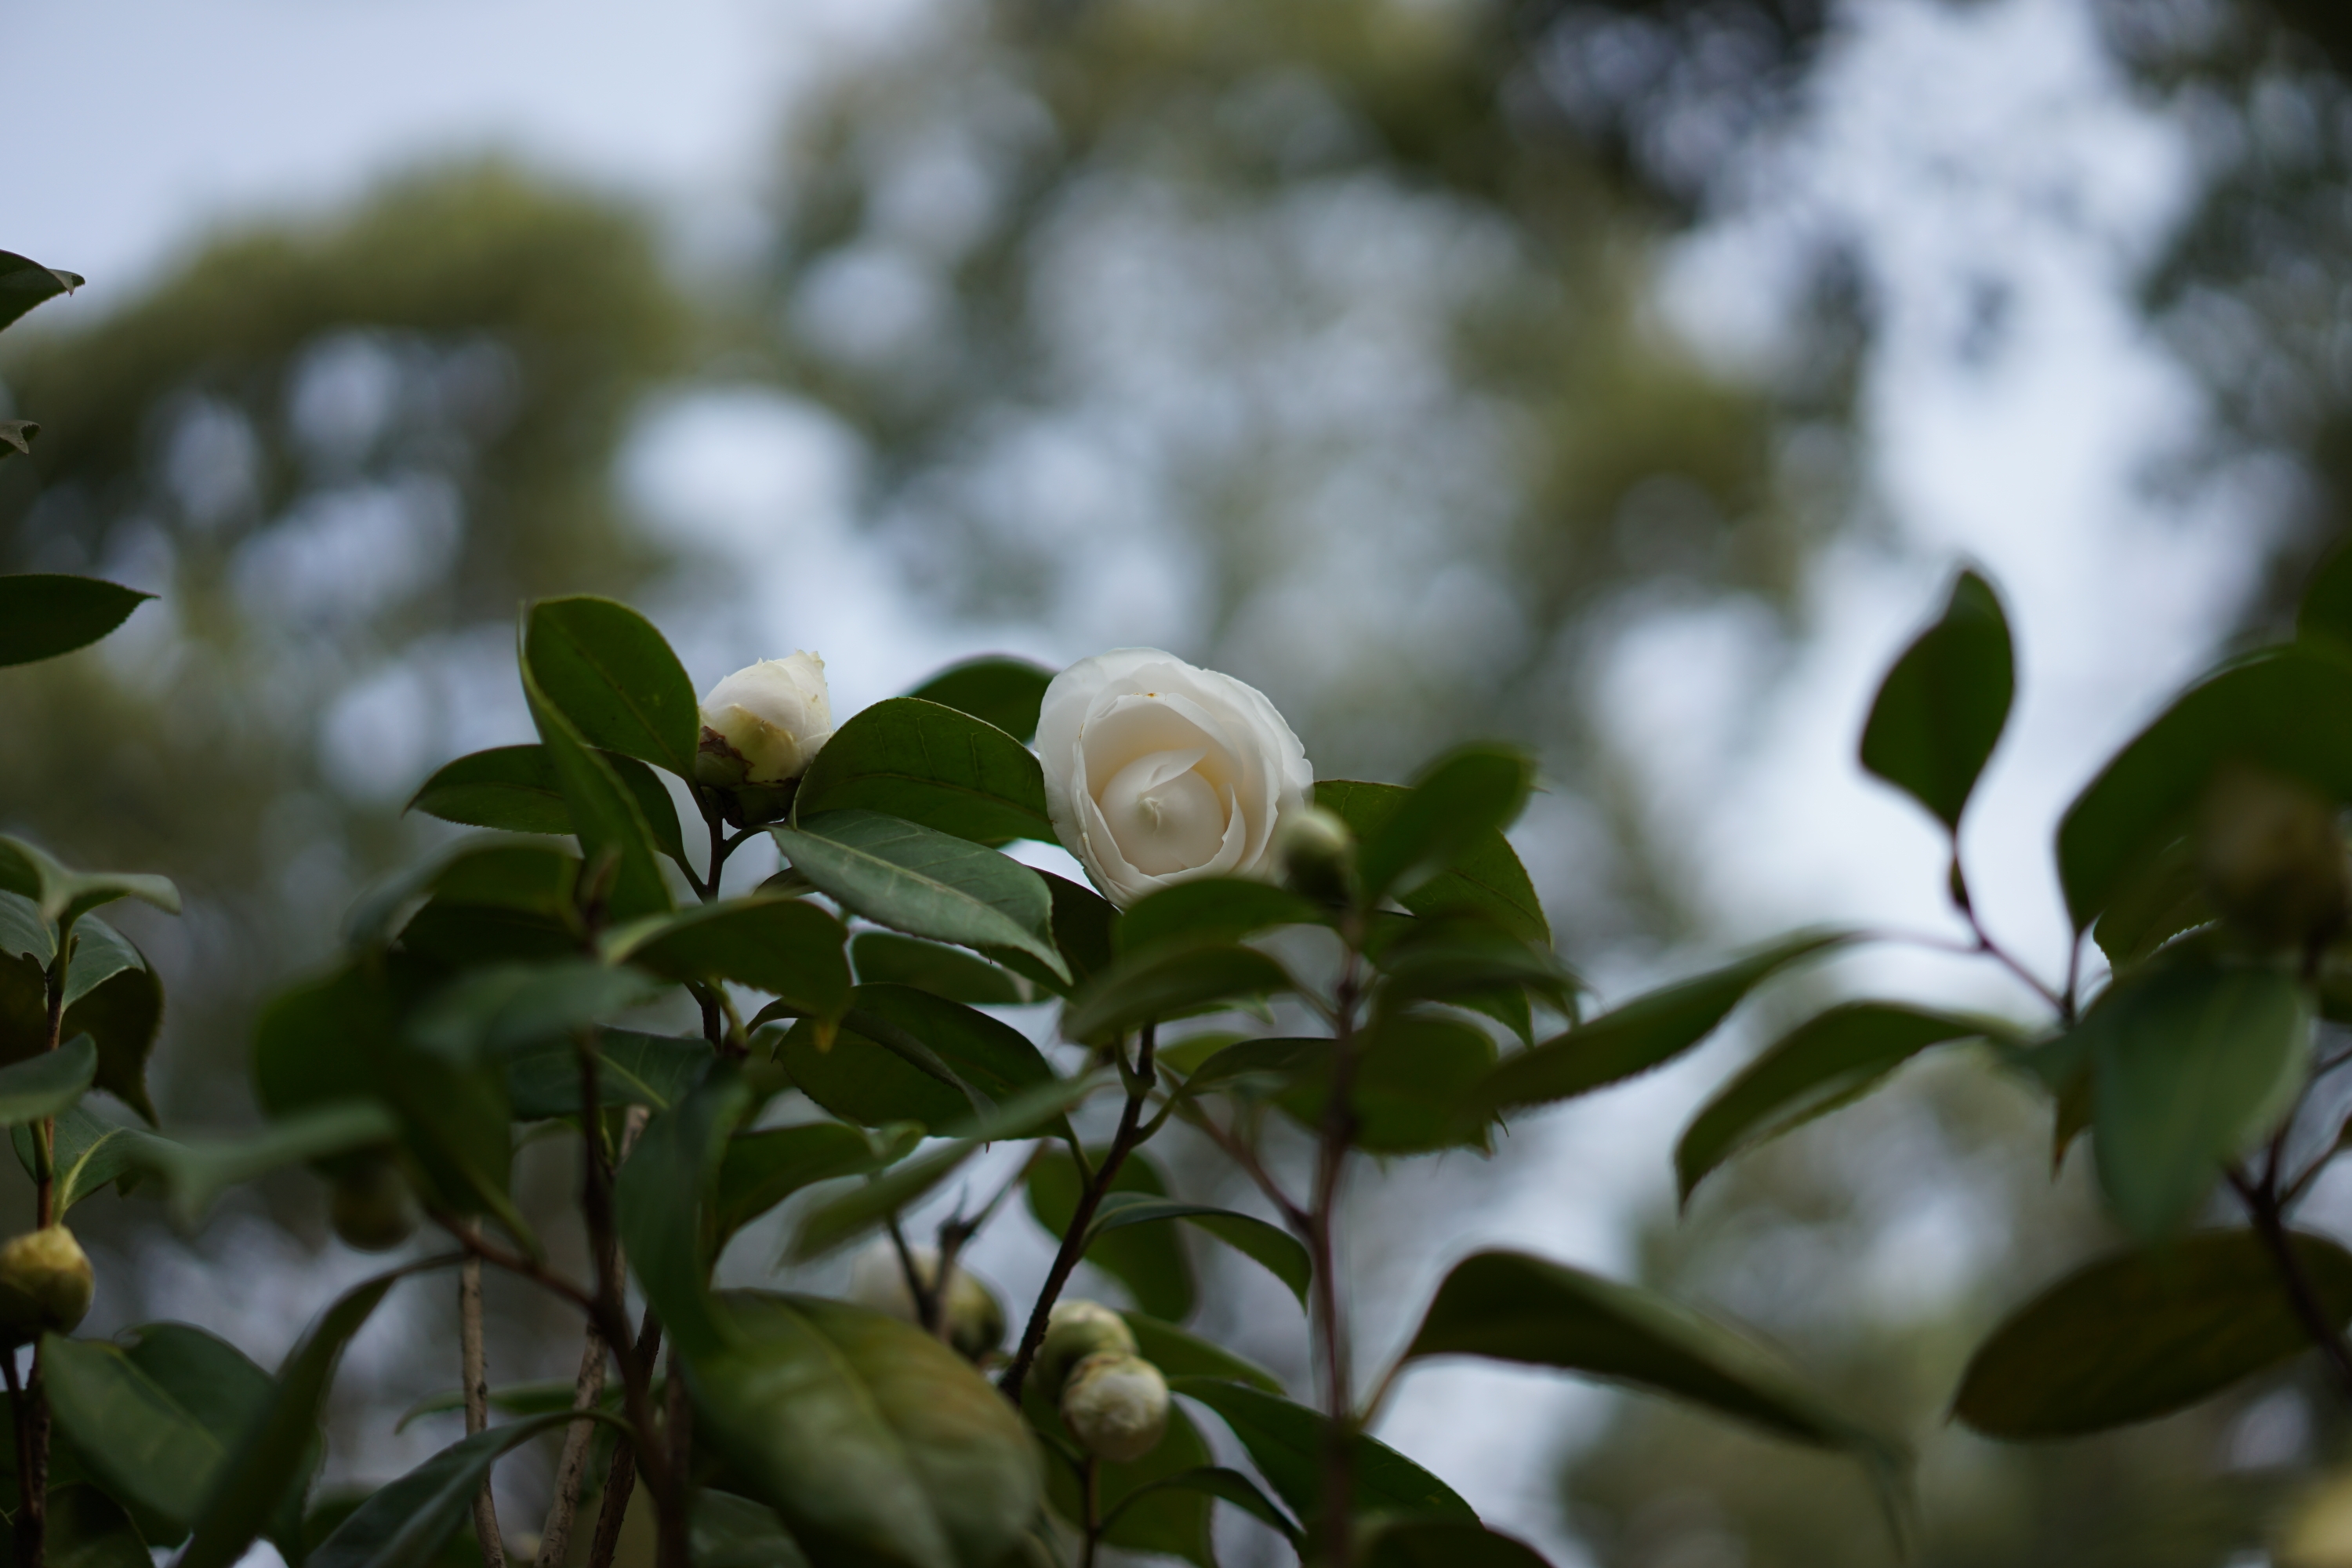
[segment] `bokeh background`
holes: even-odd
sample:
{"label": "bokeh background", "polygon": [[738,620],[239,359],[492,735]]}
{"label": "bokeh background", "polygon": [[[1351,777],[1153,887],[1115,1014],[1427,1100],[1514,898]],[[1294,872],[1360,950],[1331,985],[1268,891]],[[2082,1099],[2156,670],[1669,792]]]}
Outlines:
{"label": "bokeh background", "polygon": [[[231,1130],[253,1119],[242,1054],[259,1000],[331,957],[353,895],[445,835],[400,806],[444,759],[530,732],[511,667],[514,607],[531,594],[605,591],[648,609],[704,685],[753,658],[820,650],[842,715],[966,654],[1002,648],[1058,663],[1115,644],[1159,644],[1263,687],[1328,776],[1401,777],[1447,742],[1498,734],[1538,748],[1548,786],[1516,833],[1573,964],[1614,997],[1796,921],[1855,921],[1953,936],[1937,835],[1852,760],[1874,680],[1965,560],[1998,579],[2021,642],[2021,705],[1968,826],[1971,881],[1990,926],[2053,979],[2065,963],[2049,832],[2097,762],[2209,658],[2275,628],[2306,567],[2344,529],[2352,372],[2352,29],[2322,0],[688,0],[655,8],[519,0],[89,0],[8,14],[0,88],[14,130],[0,244],[91,279],[8,335],[0,411],[47,426],[33,459],[0,466],[0,568],[96,572],[163,595],[100,648],[0,680],[0,824],[80,862],[168,870],[190,895],[184,920],[125,918],[170,988],[157,1089],[168,1126]],[[2042,1112],[1979,1060],[1941,1063],[1715,1180],[1677,1216],[1667,1152],[1687,1110],[1799,1005],[1900,986],[2028,1017],[2025,994],[1984,966],[1879,946],[1805,977],[1673,1070],[1517,1125],[1495,1156],[1397,1166],[1360,1187],[1355,1268],[1372,1365],[1451,1258],[1501,1241],[1663,1285],[1760,1326],[1921,1447],[1926,1564],[2260,1564],[2269,1522],[2342,1438],[2293,1368],[2246,1394],[2111,1438],[2022,1451],[1979,1442],[1942,1419],[1966,1349],[2000,1312],[2105,1237],[2075,1169],[2051,1178]],[[1833,1460],[1549,1376],[1444,1364],[1412,1373],[1381,1431],[1560,1563],[1615,1568],[1841,1568],[1895,1560],[1862,1481]],[[316,1184],[298,1174],[235,1198],[191,1234],[134,1198],[77,1211],[100,1266],[97,1329],[169,1315],[211,1325],[271,1365],[333,1289],[375,1267],[331,1241]],[[456,1380],[450,1303],[415,1289],[345,1363],[331,1471],[379,1480],[449,1439],[451,1416],[392,1429],[406,1403]],[[1203,1322],[1275,1365],[1303,1367],[1303,1326],[1276,1287],[1202,1254]],[[493,1378],[563,1376],[578,1353],[571,1324],[494,1284]],[[1045,1233],[1008,1212],[973,1257],[1018,1299],[1044,1268]],[[500,1481],[518,1520],[545,1493],[545,1457],[523,1455]],[[730,1277],[771,1278],[773,1227],[736,1244]],[[571,1173],[557,1156],[525,1166],[541,1206],[561,1205]],[[2352,1192],[2322,1186],[2313,1222],[2352,1232]],[[1220,1536],[1230,1563],[1277,1560],[1241,1524]]]}

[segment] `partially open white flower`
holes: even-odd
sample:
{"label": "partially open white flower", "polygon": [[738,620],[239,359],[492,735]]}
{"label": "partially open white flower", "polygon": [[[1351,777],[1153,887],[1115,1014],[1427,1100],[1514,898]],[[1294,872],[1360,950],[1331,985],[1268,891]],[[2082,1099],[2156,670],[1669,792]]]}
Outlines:
{"label": "partially open white flower", "polygon": [[734,672],[719,682],[701,701],[702,737],[696,774],[705,783],[722,786],[781,784],[801,776],[829,738],[834,727],[823,659],[813,653],[796,652],[787,658],[764,660]]}
{"label": "partially open white flower", "polygon": [[1115,649],[1073,665],[1053,679],[1044,697],[1036,736],[1049,810],[1057,836],[1110,901],[1124,909],[1161,887],[1212,875],[1270,879],[1276,874],[1274,837],[1281,819],[1307,805],[1314,774],[1298,739],[1263,693],[1229,676],[1199,668],[1159,649]]}

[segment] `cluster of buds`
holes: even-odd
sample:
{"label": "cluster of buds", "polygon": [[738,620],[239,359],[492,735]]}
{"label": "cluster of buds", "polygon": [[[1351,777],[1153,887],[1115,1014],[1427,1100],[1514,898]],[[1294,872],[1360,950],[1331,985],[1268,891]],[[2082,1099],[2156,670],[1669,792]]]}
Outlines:
{"label": "cluster of buds", "polygon": [[89,1261],[71,1232],[59,1223],[13,1238],[0,1247],[0,1328],[9,1342],[24,1343],[46,1331],[68,1332],[87,1315],[94,1292],[94,1278]]}
{"label": "cluster of buds", "polygon": [[1055,1394],[1065,1424],[1082,1447],[1097,1459],[1121,1464],[1143,1458],[1160,1445],[1170,1415],[1170,1394],[1160,1370],[1139,1355],[1131,1331],[1118,1312],[1093,1301],[1067,1298],[1054,1304],[1034,1370],[1044,1388]]}
{"label": "cluster of buds", "polygon": [[[907,1276],[909,1263],[926,1292],[938,1292],[940,1269],[939,1251],[929,1247],[910,1247],[903,1262],[894,1243],[885,1239],[864,1250],[853,1263],[848,1300],[908,1322],[920,1323],[920,1310]],[[938,1305],[940,1337],[968,1360],[979,1363],[1001,1347],[1007,1323],[1002,1303],[986,1284],[960,1264],[951,1270]]]}

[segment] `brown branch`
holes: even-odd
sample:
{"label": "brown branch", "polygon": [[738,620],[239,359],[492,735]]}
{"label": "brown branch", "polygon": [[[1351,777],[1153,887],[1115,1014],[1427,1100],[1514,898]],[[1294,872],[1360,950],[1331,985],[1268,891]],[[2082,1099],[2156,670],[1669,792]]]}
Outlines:
{"label": "brown branch", "polygon": [[[554,1493],[542,1531],[537,1563],[540,1568],[562,1568],[568,1558],[596,1424],[584,1418],[569,1424],[557,1465]],[[575,1377],[574,1411],[593,1410],[601,1404],[606,1380],[607,1343],[593,1321],[586,1327],[580,1369]],[[646,1106],[631,1106],[625,1114],[620,1153],[625,1161],[650,1116]]]}
{"label": "brown branch", "polygon": [[[487,1384],[480,1258],[471,1256],[460,1266],[458,1279],[462,1384],[467,1432],[469,1436],[488,1429]],[[473,1522],[486,1568],[505,1568],[503,1536],[499,1525],[491,1485],[487,1473],[472,1505]]]}
{"label": "brown branch", "polygon": [[[617,1444],[607,1471],[604,1497],[586,1568],[611,1568],[638,1471],[637,1456],[632,1444]],[[645,1311],[634,1351],[640,1365],[650,1365],[661,1346],[661,1328],[650,1306]]]}
{"label": "brown branch", "polygon": [[2307,1337],[2323,1353],[2348,1398],[2352,1398],[2352,1349],[2329,1317],[2301,1258],[2295,1253],[2291,1234],[2286,1227],[2274,1185],[2252,1182],[2242,1173],[2231,1168],[2226,1174],[2246,1207],[2252,1227],[2270,1255],[2291,1305]]}
{"label": "brown branch", "polygon": [[1355,1422],[1348,1338],[1339,1291],[1335,1227],[1348,1158],[1358,1126],[1351,1101],[1355,1064],[1353,1017],[1358,998],[1357,955],[1352,945],[1335,992],[1332,1079],[1321,1122],[1308,1241],[1314,1268],[1313,1297],[1328,1415],[1323,1459],[1323,1554],[1328,1568],[1349,1568],[1352,1552],[1353,1445]]}

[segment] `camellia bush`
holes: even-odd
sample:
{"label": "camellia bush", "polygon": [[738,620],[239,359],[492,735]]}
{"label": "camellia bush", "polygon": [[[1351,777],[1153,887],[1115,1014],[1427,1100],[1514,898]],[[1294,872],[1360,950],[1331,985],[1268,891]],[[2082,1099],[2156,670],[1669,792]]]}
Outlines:
{"label": "camellia bush", "polygon": [[[0,837],[0,1113],[34,1188],[37,1228],[0,1247],[10,1456],[0,1488],[18,1563],[227,1568],[260,1539],[313,1568],[423,1568],[467,1530],[489,1564],[530,1541],[540,1563],[611,1563],[631,1503],[651,1510],[661,1565],[881,1563],[924,1568],[1090,1563],[1105,1546],[1212,1562],[1212,1510],[1238,1509],[1318,1563],[1521,1565],[1540,1560],[1370,1431],[1397,1379],[1425,1359],[1465,1355],[1560,1370],[1694,1403],[1783,1438],[1852,1455],[1904,1527],[1906,1457],[1752,1335],[1634,1286],[1517,1251],[1456,1261],[1390,1365],[1353,1362],[1341,1217],[1357,1164],[1491,1147],[1506,1121],[1643,1073],[1698,1046],[1761,984],[1864,934],[1811,931],[1605,1011],[1590,1009],[1506,834],[1530,788],[1529,759],[1507,746],[1455,750],[1405,784],[1318,779],[1299,738],[1255,689],[1156,650],[1118,649],[1058,671],[984,657],[834,725],[822,663],[805,653],[742,668],[699,699],[658,629],[620,603],[572,596],[525,607],[517,662],[538,740],[461,757],[422,782],[411,809],[478,830],[361,900],[338,962],[268,1006],[251,1045],[261,1130],[227,1139],[163,1133],[143,1087],[163,994],[146,960],[98,911],[124,897],[177,910],[161,878],[71,870],[27,842]],[[1742,1152],[1855,1099],[1924,1051],[1966,1044],[2049,1092],[2058,1159],[2083,1135],[2129,1246],[2032,1299],[1990,1336],[1956,1394],[1959,1418],[1998,1438],[2059,1439],[2165,1414],[2316,1346],[2352,1390],[2352,1255],[2288,1218],[2339,1146],[2312,1087],[2352,1056],[2315,1044],[2352,1005],[2341,941],[2352,890],[2338,819],[2352,781],[2352,568],[2321,577],[2295,642],[2224,665],[2125,748],[2067,813],[2056,850],[2077,938],[2044,973],[1978,923],[1956,847],[1948,892],[1977,951],[2046,999],[2043,1017],[1998,1021],[1890,1000],[1838,1004],[1772,1043],[1702,1108],[1672,1154],[1685,1194]],[[331,1304],[272,1373],[185,1323],[76,1339],[94,1283],[68,1218],[105,1192],[154,1194],[191,1222],[230,1185],[296,1163],[318,1173],[343,1243],[404,1258]],[[447,1270],[458,1279],[463,1438],[359,1501],[311,1498],[339,1353],[404,1280]],[[1963,574],[1946,610],[1888,675],[1862,740],[1862,760],[1953,832],[2008,716],[2013,652],[1993,590]],[[1193,1331],[1184,1231],[1239,1253],[1296,1298],[1315,1373],[1301,1390]],[[507,1272],[577,1311],[578,1375],[557,1388],[497,1383],[481,1349],[482,1270]],[[46,658],[103,637],[141,596],[83,578],[0,578],[0,663]],[[713,1284],[730,1239],[794,1196],[784,1260],[855,1251],[847,1300]],[[546,1138],[575,1147],[585,1268],[560,1268],[512,1195],[517,1145]],[[1008,1301],[961,1266],[964,1250],[1015,1194],[1059,1245],[1038,1289]],[[1259,1196],[1248,1214],[1175,1193],[1150,1145],[1175,1124],[1232,1164]],[[488,1481],[496,1460],[541,1436],[561,1445],[546,1517],[501,1523]],[[909,1221],[985,1148],[1010,1175],[920,1235]],[[76,280],[0,256],[0,304],[35,302]],[[721,888],[730,857],[764,837],[783,868],[750,891]],[[1002,852],[1019,839],[1066,847],[1090,886],[1037,870]],[[1123,1307],[1066,1293],[1082,1259],[1120,1286]],[[987,1009],[1052,1005],[1046,1047]],[[625,1027],[667,1002],[694,1034]]]}

